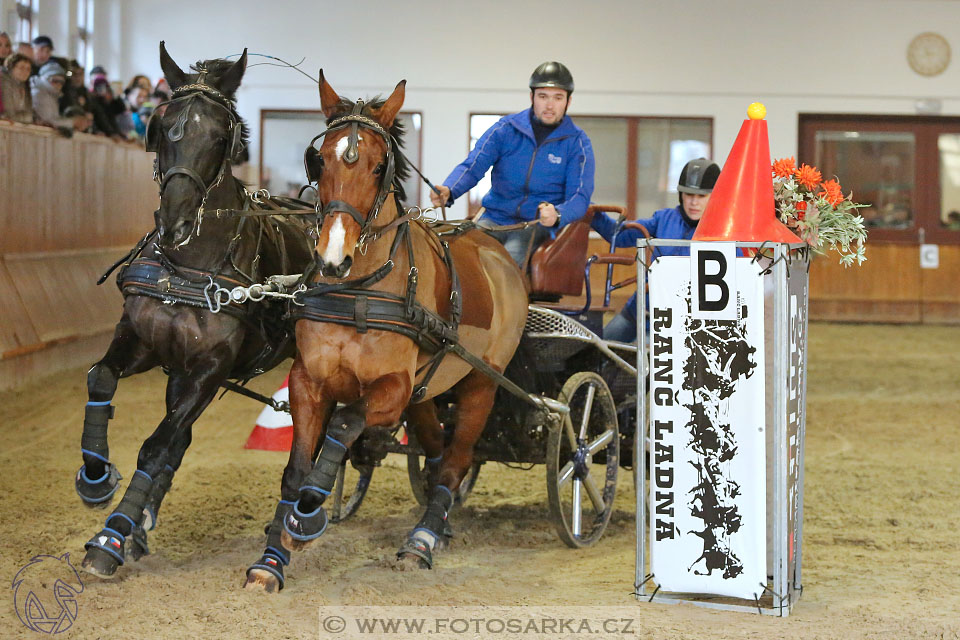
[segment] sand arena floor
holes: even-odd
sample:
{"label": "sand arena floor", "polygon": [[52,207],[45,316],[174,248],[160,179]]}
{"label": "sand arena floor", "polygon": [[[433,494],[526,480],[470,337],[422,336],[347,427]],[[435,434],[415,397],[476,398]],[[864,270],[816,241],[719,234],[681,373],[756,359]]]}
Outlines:
{"label": "sand arena floor", "polygon": [[[74,625],[59,637],[246,638],[319,638],[318,607],[334,605],[558,605],[573,616],[581,606],[604,605],[614,617],[632,619],[632,638],[959,638],[960,626],[960,328],[810,325],[803,596],[789,619],[635,602],[631,596],[634,567],[634,494],[629,473],[621,473],[617,510],[604,538],[593,548],[574,552],[561,544],[549,520],[543,466],[524,472],[486,464],[469,503],[450,516],[458,535],[432,571],[396,571],[391,557],[419,515],[400,459],[378,469],[365,502],[356,518],[332,528],[308,551],[294,556],[285,591],[273,596],[240,590],[246,567],[260,555],[264,524],[272,515],[286,455],[242,449],[260,406],[240,396],[216,401],[195,425],[193,443],[150,537],[152,556],[120,568],[116,578],[105,582],[84,574]],[[79,443],[86,395],[84,371],[76,370],[0,396],[0,575],[8,584],[34,554],[69,555],[78,567],[85,541],[101,528],[106,512],[84,509],[74,492],[73,476],[80,464]],[[162,417],[164,375],[154,372],[120,382],[110,429],[111,456],[129,481],[140,445]],[[17,619],[10,588],[0,608],[0,637],[38,637]],[[284,373],[274,371],[251,385],[268,394],[275,390]]]}

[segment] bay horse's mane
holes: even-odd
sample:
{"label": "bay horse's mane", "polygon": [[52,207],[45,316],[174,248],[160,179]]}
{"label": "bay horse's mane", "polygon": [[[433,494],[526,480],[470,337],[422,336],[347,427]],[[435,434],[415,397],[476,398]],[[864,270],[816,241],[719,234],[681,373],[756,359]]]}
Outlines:
{"label": "bay horse's mane", "polygon": [[[394,153],[395,173],[393,187],[402,202],[406,202],[406,194],[402,183],[409,177],[409,167],[405,156],[401,153]],[[395,119],[389,130],[395,149],[400,150],[404,145],[403,138],[405,130],[399,119]],[[345,98],[341,97],[332,115],[328,118],[328,122],[340,117],[350,114],[355,106],[355,102]],[[386,100],[378,95],[366,102],[360,114],[373,118],[374,112],[382,107]]]}
{"label": "bay horse's mane", "polygon": [[[192,73],[187,74],[187,84],[195,84],[201,76],[200,69],[204,69],[206,73],[203,84],[219,90],[220,79],[233,65],[234,61],[219,58],[199,61],[190,66]],[[241,137],[244,148],[249,148],[249,129],[247,123],[236,110],[236,96],[232,93],[223,93],[229,101],[229,107],[237,121],[241,126]]]}

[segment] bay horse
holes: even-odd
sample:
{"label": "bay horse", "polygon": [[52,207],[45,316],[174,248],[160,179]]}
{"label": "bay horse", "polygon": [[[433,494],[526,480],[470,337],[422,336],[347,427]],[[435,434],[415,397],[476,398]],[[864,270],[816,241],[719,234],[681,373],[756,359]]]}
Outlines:
{"label": "bay horse", "polygon": [[[394,120],[404,101],[405,81],[400,82],[386,100],[352,102],[339,97],[320,72],[319,89],[322,109],[328,126],[318,151],[312,141],[304,157],[310,182],[316,180],[320,210],[312,289],[290,310],[296,321],[297,355],[290,373],[289,388],[294,427],[293,445],[283,475],[275,522],[283,524],[281,536],[269,535],[264,555],[248,569],[246,587],[271,592],[283,588],[283,567],[290,561],[285,549],[300,550],[322,534],[328,522],[322,505],[333,487],[342,458],[365,429],[397,425],[404,410],[428,459],[439,462],[438,481],[432,488],[425,512],[398,552],[401,561],[432,568],[432,551],[444,545],[449,535],[447,514],[453,503],[453,494],[472,463],[473,451],[493,405],[497,383],[475,365],[503,372],[518,346],[527,316],[527,299],[523,276],[501,243],[475,228],[439,237],[413,215],[403,213],[398,204],[401,131]],[[433,398],[452,388],[456,401],[456,429],[446,446]],[[443,357],[455,343],[469,351]]]}
{"label": "bay horse", "polygon": [[160,43],[160,62],[173,97],[158,108],[148,125],[146,150],[156,152],[155,177],[160,189],[160,205],[154,215],[156,228],[131,253],[117,279],[124,296],[123,312],[105,356],[90,368],[87,378],[88,396],[81,444],[83,464],[76,477],[76,491],[88,507],[107,507],[119,485],[119,473],[109,457],[107,427],[114,410],[111,404],[119,379],[160,366],[169,374],[166,390],[166,415],[140,449],[136,471],[116,509],[107,518],[103,530],[87,542],[82,568],[98,576],[112,576],[128,554],[137,559],[148,551],[145,532],[155,525],[158,510],[191,440],[192,426],[226,380],[247,380],[293,355],[292,332],[283,330],[282,306],[225,304],[218,314],[209,306],[211,289],[253,284],[271,275],[298,273],[313,261],[307,223],[277,217],[236,215],[251,206],[251,197],[230,170],[247,139],[247,127],[236,111],[234,97],[247,67],[246,49],[237,62],[218,59],[196,63],[191,74],[183,72]]}

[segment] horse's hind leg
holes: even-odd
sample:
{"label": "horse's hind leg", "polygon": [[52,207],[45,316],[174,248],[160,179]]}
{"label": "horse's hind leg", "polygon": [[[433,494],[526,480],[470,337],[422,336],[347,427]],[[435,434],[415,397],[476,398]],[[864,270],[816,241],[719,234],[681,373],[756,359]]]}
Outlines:
{"label": "horse's hind leg", "polygon": [[108,422],[115,412],[111,402],[116,390],[119,378],[129,376],[152,368],[155,364],[150,352],[139,340],[126,314],[124,314],[116,328],[114,337],[104,357],[90,368],[87,377],[88,397],[81,440],[83,463],[75,478],[76,491],[86,506],[103,508],[109,505],[118,485],[120,476],[115,466],[109,460],[108,433]]}
{"label": "horse's hind leg", "polygon": [[421,568],[433,568],[432,550],[445,546],[450,534],[449,524],[447,518],[454,501],[454,493],[473,462],[473,450],[480,437],[494,403],[496,384],[489,376],[475,370],[458,383],[455,389],[457,397],[457,420],[451,444],[443,451],[439,481],[430,492],[427,506],[424,514],[396,555],[401,559],[416,559]]}
{"label": "horse's hind leg", "polygon": [[198,363],[197,369],[206,372],[199,376],[182,373],[171,373],[167,389],[167,414],[154,432],[142,445],[138,458],[138,467],[121,501],[107,519],[103,530],[85,544],[87,550],[82,566],[86,571],[102,577],[110,577],[123,562],[127,539],[133,536],[134,546],[145,547],[145,536],[143,532],[144,510],[148,503],[155,483],[168,463],[169,453],[176,442],[189,444],[189,431],[194,422],[213,399],[224,375],[217,363]]}
{"label": "horse's hind leg", "polygon": [[281,498],[275,510],[274,518],[267,528],[267,544],[261,557],[247,569],[245,589],[261,589],[269,593],[281,590],[284,585],[284,568],[290,561],[290,550],[295,548],[291,542],[283,543],[284,521],[297,501],[303,481],[310,471],[317,456],[318,447],[334,404],[331,400],[320,393],[318,387],[309,377],[301,361],[298,357],[290,371],[289,385],[294,431],[293,443],[283,475],[281,489]]}

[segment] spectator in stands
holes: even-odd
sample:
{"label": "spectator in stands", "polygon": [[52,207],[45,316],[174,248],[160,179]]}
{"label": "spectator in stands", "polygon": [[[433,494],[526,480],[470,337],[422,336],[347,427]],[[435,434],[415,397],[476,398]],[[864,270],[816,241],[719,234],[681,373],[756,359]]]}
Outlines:
{"label": "spectator in stands", "polygon": [[[94,111],[95,117],[95,126],[96,130],[110,136],[122,136],[117,125],[117,119],[125,110],[125,106],[122,100],[115,97],[108,81],[104,76],[98,76],[93,82],[91,101],[98,109]],[[102,114],[102,119],[97,117],[98,112]]]}
{"label": "spectator in stands", "polygon": [[17,53],[19,53],[31,60],[31,63],[33,63],[34,57],[34,52],[32,44],[29,42],[19,42],[17,48]]}
{"label": "spectator in stands", "polygon": [[148,96],[153,91],[152,86],[148,77],[144,75],[135,75],[128,84],[123,93],[127,94],[135,87],[140,87],[146,90]]}
{"label": "spectator in stands", "polygon": [[145,130],[146,122],[142,123],[142,128],[138,127],[140,120],[138,113],[140,109],[146,101],[150,91],[137,84],[132,84],[126,91],[124,95],[125,108],[123,113],[117,117],[118,128],[122,134],[128,137],[132,137],[136,136],[141,137],[145,134]]}
{"label": "spectator in stands", "polygon": [[70,117],[61,117],[59,107],[59,99],[66,82],[66,71],[60,64],[51,60],[42,66],[38,75],[31,79],[31,91],[35,115],[41,123],[57,128],[64,132],[85,131],[90,125],[90,118],[86,115],[81,115]]}
{"label": "spectator in stands", "polygon": [[0,32],[0,63],[1,65],[8,56],[12,55],[13,51],[12,42],[9,36],[6,32]]}
{"label": "spectator in stands", "polygon": [[172,92],[165,78],[161,77],[158,81],[154,89],[153,95],[158,104],[168,100],[172,97]]}
{"label": "spectator in stands", "polygon": [[[671,239],[691,239],[705,210],[711,194],[721,171],[719,166],[706,158],[698,158],[688,162],[682,169],[678,182],[679,206],[656,210],[652,217],[635,221],[642,224],[654,238]],[[637,337],[637,293],[629,299],[623,310],[604,327],[603,334],[604,339],[628,343],[635,341]],[[594,216],[592,227],[606,239],[610,241],[617,224],[606,212]],[[644,236],[639,230],[627,229],[618,234],[616,247],[635,247],[638,239]],[[690,256],[689,247],[667,247],[656,247],[656,256]]]}
{"label": "spectator in stands", "polygon": [[28,85],[32,67],[32,61],[23,54],[17,53],[7,57],[0,75],[0,94],[2,94],[2,105],[0,105],[0,118],[8,119],[25,124],[32,124],[34,120],[31,92]]}
{"label": "spectator in stands", "polygon": [[94,84],[99,77],[105,80],[108,80],[106,70],[101,65],[97,65],[90,71],[90,75],[89,79],[91,92],[94,88]]}
{"label": "spectator in stands", "polygon": [[88,106],[89,98],[85,85],[84,70],[77,60],[70,60],[67,76],[67,82],[60,99],[60,109],[61,113],[65,113],[68,108],[76,106],[86,111]]}

